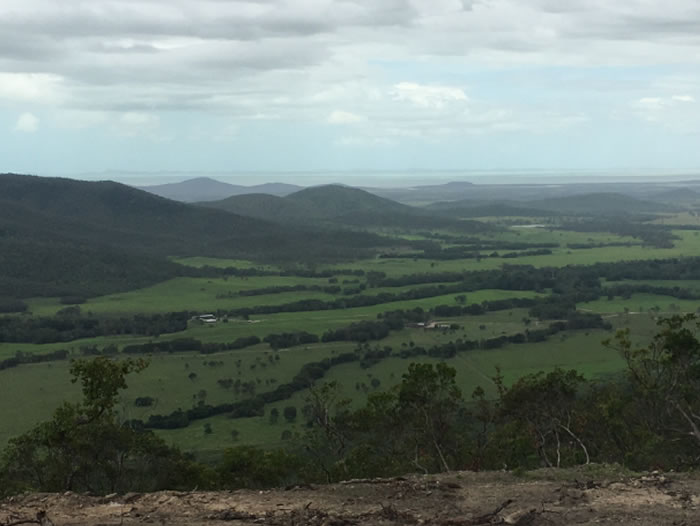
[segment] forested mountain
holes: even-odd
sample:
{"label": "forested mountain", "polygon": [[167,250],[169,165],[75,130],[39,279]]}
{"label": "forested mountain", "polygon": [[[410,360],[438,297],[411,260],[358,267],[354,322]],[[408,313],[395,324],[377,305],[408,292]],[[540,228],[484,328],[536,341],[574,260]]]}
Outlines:
{"label": "forested mountain", "polygon": [[245,216],[273,221],[283,222],[304,223],[324,217],[321,213],[310,207],[305,206],[290,199],[267,194],[247,194],[230,197],[222,200],[198,203],[202,205],[234,213]]}
{"label": "forested mountain", "polygon": [[654,213],[673,210],[670,206],[652,201],[639,199],[618,193],[605,193],[602,192],[531,201],[523,203],[529,207],[553,211],[566,214],[617,215]]}
{"label": "forested mountain", "polygon": [[685,204],[690,203],[694,203],[700,200],[700,193],[692,189],[685,187],[687,188],[680,188],[672,189],[653,195],[653,199],[661,202],[668,203],[677,204],[681,203]]}
{"label": "forested mountain", "polygon": [[311,232],[300,227],[292,228],[252,218],[172,201],[115,182],[84,182],[65,179],[6,174],[0,177],[0,296],[61,295],[72,293],[91,295],[140,286],[176,275],[183,269],[167,260],[168,256],[183,255],[247,258],[256,260],[301,262],[346,259],[368,255],[371,248],[391,243],[378,236],[362,233]]}
{"label": "forested mountain", "polygon": [[179,201],[186,202],[214,201],[237,195],[243,195],[257,193],[263,193],[278,196],[283,196],[298,191],[301,187],[294,185],[282,183],[268,183],[251,186],[245,186],[226,183],[207,177],[199,177],[180,182],[140,187],[138,188],[159,196]]}
{"label": "forested mountain", "polygon": [[526,203],[507,201],[485,201],[463,200],[464,201],[444,202],[438,202],[430,205],[426,208],[435,213],[447,216],[458,217],[537,217],[556,215],[560,215],[550,210],[546,210],[528,207]]}
{"label": "forested mountain", "polygon": [[602,192],[524,201],[488,201],[468,200],[441,202],[430,205],[426,209],[442,214],[463,217],[496,216],[530,216],[567,215],[616,216],[665,212],[673,210],[673,206],[659,202],[639,199],[618,193],[609,193]]}
{"label": "forested mountain", "polygon": [[425,228],[446,228],[466,232],[475,232],[489,230],[489,226],[478,222],[470,221],[460,221],[439,216],[427,210],[402,204],[373,194],[361,189],[339,185],[329,185],[304,189],[283,198],[261,195],[236,196],[225,200],[200,204],[240,214],[287,224],[312,225],[330,227],[352,227],[359,228],[368,227]]}
{"label": "forested mountain", "polygon": [[328,185],[304,189],[287,196],[287,199],[319,214],[330,218],[362,213],[397,213],[410,214],[415,213],[416,209],[385,198],[380,197],[361,189],[338,185]]}

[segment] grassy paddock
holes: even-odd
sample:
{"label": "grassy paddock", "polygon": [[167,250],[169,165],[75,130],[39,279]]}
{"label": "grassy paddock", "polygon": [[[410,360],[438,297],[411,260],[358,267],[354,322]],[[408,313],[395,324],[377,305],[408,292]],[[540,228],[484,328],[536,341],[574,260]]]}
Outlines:
{"label": "grassy paddock", "polygon": [[[304,364],[355,349],[356,343],[314,344],[273,353],[267,345],[209,355],[187,353],[153,356],[149,369],[131,378],[120,409],[125,418],[146,418],[154,412],[163,414],[179,408],[186,409],[201,402],[215,404],[243,398],[218,383],[223,378],[254,383],[256,392],[272,390],[277,384],[290,380]],[[690,231],[677,231],[680,238],[672,249],[643,248],[637,240],[613,235],[553,231],[545,229],[512,229],[480,237],[505,241],[559,243],[551,255],[504,259],[439,261],[404,259],[376,259],[323,267],[330,269],[348,268],[383,271],[392,277],[409,274],[501,268],[505,264],[514,265],[557,266],[696,255],[700,249],[700,234]],[[80,308],[102,315],[127,315],[185,310],[203,312],[257,305],[272,305],[312,298],[333,299],[329,294],[302,291],[249,297],[236,296],[239,291],[265,287],[297,285],[328,285],[328,279],[272,276],[228,279],[180,278],[143,289],[91,299]],[[467,398],[478,384],[492,391],[491,377],[499,364],[508,383],[522,375],[556,367],[575,368],[590,378],[621,370],[623,363],[617,354],[600,344],[612,333],[591,331],[559,334],[544,343],[507,346],[501,349],[463,353],[446,362],[458,370],[458,380]],[[375,320],[378,313],[396,309],[428,308],[443,304],[455,305],[455,293],[417,300],[394,302],[368,307],[252,316],[250,321],[235,320],[210,326],[193,324],[184,332],[159,336],[160,341],[189,336],[207,342],[230,342],[238,337],[305,330],[320,335],[327,330],[364,320]],[[79,393],[68,377],[68,361],[22,366],[0,372],[0,444],[50,416],[61,400],[77,400]],[[306,394],[297,392],[291,400],[270,405],[265,417],[231,420],[222,415],[195,423],[186,429],[158,432],[168,440],[204,456],[215,454],[233,444],[279,445],[284,430],[302,434],[301,410]],[[444,320],[458,325],[457,330],[435,331],[405,329],[369,345],[390,346],[395,350],[412,344],[428,347],[460,338],[479,339],[520,332],[526,328],[527,309],[515,309],[478,316],[465,316]],[[657,305],[661,313],[696,310],[700,303],[663,296],[638,294],[629,299],[602,300],[581,304],[579,308],[601,313],[617,327],[631,326],[640,342],[656,330],[648,311]],[[407,359],[391,358],[365,370],[357,363],[345,364],[331,370],[326,380],[338,380],[355,405],[362,404],[373,388],[371,380],[378,380],[380,390],[397,384],[411,361],[435,361],[424,357]],[[104,337],[44,345],[0,343],[0,360],[18,352],[46,352],[67,348],[77,357],[81,345],[116,346],[145,343],[155,338],[139,336]],[[175,261],[186,265],[248,268],[261,266],[248,261],[203,258],[180,258]],[[534,292],[483,290],[466,294],[468,303],[519,297],[536,297]],[[269,410],[276,406],[281,412],[286,405],[296,405],[300,413],[296,423],[269,423]],[[29,300],[33,315],[51,315],[64,306],[55,297]],[[565,247],[570,243],[605,243],[632,242],[634,247],[607,247],[572,250]],[[153,408],[135,408],[133,401],[139,396],[152,396],[158,400]],[[365,294],[411,290],[420,286],[365,290]],[[212,434],[204,434],[204,423],[212,424]],[[700,281],[686,284],[700,291]],[[341,288],[343,280],[356,278],[337,276]]]}
{"label": "grassy paddock", "polygon": [[611,300],[605,298],[579,304],[578,308],[585,311],[589,311],[603,314],[610,313],[622,313],[626,312],[639,313],[653,312],[658,307],[658,313],[664,315],[675,314],[683,312],[696,312],[700,305],[700,301],[696,300],[682,300],[670,296],[640,293],[632,295],[629,299],[624,299],[620,297],[616,297]]}
{"label": "grassy paddock", "polygon": [[[411,309],[419,306],[425,309],[442,304],[455,304],[454,294],[450,294],[417,300],[387,303],[366,307],[318,311],[280,313],[254,316],[248,321],[231,319],[228,323],[220,322],[214,325],[201,325],[194,323],[185,331],[177,333],[161,335],[158,339],[164,341],[185,337],[193,337],[205,342],[228,342],[244,336],[256,336],[263,337],[271,333],[293,332],[303,330],[320,335],[328,329],[343,327],[351,323],[366,320],[375,320],[378,314],[389,310],[402,309]],[[81,346],[95,345],[102,347],[113,344],[120,348],[126,345],[147,343],[155,338],[142,336],[109,336],[76,340],[71,342],[36,345],[32,344],[0,343],[0,359],[14,355],[16,351],[44,353],[58,349],[68,349],[77,353]],[[541,295],[531,291],[510,291],[487,289],[466,294],[468,303],[478,303],[487,300],[536,297]]]}
{"label": "grassy paddock", "polygon": [[[621,371],[624,365],[619,356],[613,351],[602,346],[601,341],[610,335],[604,331],[592,331],[568,335],[561,335],[543,344],[510,345],[498,350],[466,352],[444,362],[457,369],[457,380],[465,398],[469,398],[475,387],[481,385],[490,395],[494,395],[493,377],[496,372],[496,366],[500,366],[506,382],[510,383],[525,374],[551,370],[556,367],[575,368],[589,379]],[[255,444],[268,447],[282,445],[281,434],[284,430],[303,434],[301,410],[308,395],[303,392],[295,394],[292,399],[268,405],[264,417],[249,418],[232,420],[219,416],[197,422],[186,429],[158,431],[165,439],[205,457],[215,454],[224,448],[242,444]],[[353,406],[358,407],[364,403],[368,394],[377,390],[384,390],[398,384],[411,362],[436,363],[441,360],[425,357],[406,359],[390,358],[364,370],[357,363],[344,364],[332,369],[323,380],[339,382],[345,396],[352,399]],[[284,408],[289,405],[296,406],[300,415],[295,423],[287,423],[281,415]],[[269,413],[272,407],[276,407],[281,414],[277,424],[270,424]],[[205,423],[210,423],[213,433],[209,435],[204,434]],[[375,389],[371,383],[374,378],[380,381],[379,387]],[[237,439],[233,440],[231,433],[234,429],[238,432]]]}

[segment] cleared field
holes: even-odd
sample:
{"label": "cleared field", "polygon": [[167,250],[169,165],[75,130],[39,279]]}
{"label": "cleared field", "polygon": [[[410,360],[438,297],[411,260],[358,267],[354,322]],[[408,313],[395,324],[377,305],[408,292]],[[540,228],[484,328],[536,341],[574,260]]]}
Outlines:
{"label": "cleared field", "polygon": [[[587,265],[600,262],[610,262],[657,259],[663,259],[700,254],[700,236],[696,236],[694,231],[673,231],[680,239],[674,241],[674,248],[657,248],[638,245],[627,247],[616,246],[579,249],[558,248],[552,250],[553,254],[537,256],[527,256],[510,259],[493,258],[461,260],[441,260],[389,258],[366,260],[346,265],[347,268],[352,268],[385,272],[388,276],[398,276],[415,273],[452,272],[497,269],[507,265],[532,265],[536,267],[560,267],[574,264]],[[568,239],[575,233],[553,231],[546,240],[557,240],[558,234],[562,233],[562,239]],[[527,235],[519,241],[532,241]],[[616,240],[623,239],[613,235]]]}
{"label": "cleared field", "polygon": [[[128,292],[108,295],[90,299],[80,306],[82,311],[110,315],[126,315],[136,313],[149,313],[183,311],[198,311],[202,312],[249,307],[257,305],[274,305],[308,299],[330,300],[335,296],[321,292],[305,291],[249,296],[239,296],[238,292],[269,287],[296,286],[329,286],[328,279],[272,276],[254,277],[204,278],[177,278],[149,287]],[[27,302],[33,315],[52,315],[65,306],[61,304],[58,298],[35,298]]]}
{"label": "cleared field", "polygon": [[[602,330],[562,336],[542,344],[509,345],[501,349],[461,353],[454,358],[444,361],[457,370],[457,379],[465,398],[469,398],[474,388],[480,385],[492,395],[494,394],[492,379],[499,365],[507,384],[525,374],[551,370],[556,367],[576,369],[590,379],[618,372],[623,369],[624,363],[616,353],[601,344],[610,334]],[[200,421],[185,429],[158,432],[166,439],[196,453],[204,458],[214,455],[223,448],[238,444],[256,444],[273,447],[282,443],[281,434],[284,430],[304,434],[302,409],[306,402],[307,393],[296,393],[290,400],[268,405],[265,416],[231,420],[221,416]],[[348,398],[352,399],[354,407],[364,403],[368,394],[377,390],[385,390],[399,383],[410,362],[436,363],[441,360],[424,357],[414,357],[408,359],[390,358],[364,370],[356,363],[344,364],[331,369],[323,381],[337,381]],[[282,416],[283,408],[290,405],[297,407],[299,415],[295,423],[287,423]],[[269,413],[274,406],[281,414],[276,424],[270,424]],[[206,423],[210,423],[213,433],[205,436],[204,427]],[[232,440],[232,430],[238,431],[237,440]],[[379,387],[373,387],[371,380],[379,380]]]}
{"label": "cleared field", "polygon": [[[192,352],[152,356],[150,368],[131,378],[120,408],[123,418],[146,418],[151,414],[166,414],[179,408],[187,409],[201,403],[216,404],[244,399],[292,379],[304,364],[357,348],[354,342],[302,346],[276,352],[264,344],[244,349],[207,355]],[[506,265],[554,266],[675,257],[700,254],[700,236],[694,231],[676,231],[679,238],[672,249],[644,248],[637,239],[606,234],[567,232],[544,229],[511,229],[481,238],[508,242],[559,243],[550,255],[521,257],[454,260],[381,258],[318,268],[384,271],[388,276],[500,268]],[[315,291],[299,291],[241,297],[241,291],[270,287],[339,285],[342,289],[365,284],[365,277],[338,276],[335,284],[325,278],[277,277],[179,278],[142,289],[89,299],[80,309],[109,317],[187,310],[201,312],[290,303],[307,299],[333,300],[346,296]],[[446,361],[458,370],[458,380],[466,398],[478,384],[492,392],[491,378],[499,365],[508,383],[525,374],[559,367],[576,369],[590,378],[620,371],[624,365],[618,355],[600,343],[612,333],[597,330],[557,334],[545,343],[513,345],[494,350],[463,353]],[[455,305],[458,292],[421,299],[391,302],[374,306],[250,316],[250,320],[233,319],[212,325],[193,323],[184,332],[161,335],[159,341],[190,337],[206,342],[230,342],[243,336],[265,336],[272,333],[306,331],[317,334],[364,320],[375,320],[379,313],[396,309],[429,308],[439,305]],[[219,454],[223,448],[236,444],[280,445],[283,431],[300,434],[304,432],[302,411],[307,393],[301,392],[288,399],[268,406],[264,417],[231,420],[223,415],[196,422],[184,429],[158,432],[168,440],[205,457]],[[0,413],[5,423],[0,430],[0,444],[48,417],[62,400],[77,400],[79,390],[68,381],[68,361],[21,366],[0,372]],[[405,329],[369,346],[400,348],[414,346],[428,347],[460,339],[478,340],[516,333],[548,324],[528,319],[528,309],[515,309],[476,316],[464,316],[442,320],[458,327],[447,330]],[[617,327],[632,326],[641,340],[655,332],[650,311],[658,307],[658,313],[696,312],[700,302],[648,294],[635,294],[629,299],[603,299],[578,305],[581,310],[601,313]],[[411,361],[438,361],[423,356],[405,359],[391,358],[365,369],[355,362],[331,369],[325,380],[338,380],[355,405],[363,404],[368,393],[398,384]],[[19,351],[43,353],[67,348],[78,358],[82,346],[128,345],[146,343],[156,338],[141,336],[116,336],[42,345],[0,343],[0,360]],[[467,304],[510,298],[529,298],[541,296],[533,291],[483,290],[465,293]],[[184,258],[175,260],[185,265],[248,268],[263,268],[251,261]],[[57,298],[38,298],[28,301],[32,314],[51,316],[64,307]],[[391,288],[367,288],[362,294],[398,293],[439,285],[434,284]],[[674,281],[644,281],[651,285],[688,287],[700,291],[700,282]],[[568,244],[623,243],[635,243],[629,247],[566,248]],[[286,422],[281,411],[291,404],[300,412],[295,422]],[[136,397],[153,397],[154,406],[140,409],[133,404]],[[279,409],[279,421],[270,423],[270,409]],[[422,234],[402,233],[406,239],[425,239]],[[205,433],[204,425],[209,423],[212,433]],[[226,381],[230,380],[239,385],[237,390]]]}
{"label": "cleared field", "polygon": [[[274,389],[276,385],[290,380],[306,363],[323,359],[334,354],[352,351],[359,344],[352,342],[334,342],[295,347],[287,350],[272,351],[266,343],[240,350],[203,355],[199,353],[158,354],[150,357],[150,366],[143,372],[130,378],[122,409],[124,418],[145,418],[154,413],[165,414],[180,408],[186,409],[202,402],[213,404],[235,401],[249,396],[221,386],[217,380],[228,380],[254,383],[254,392],[265,392]],[[11,416],[0,430],[0,443],[29,428],[36,422],[47,419],[61,400],[76,400],[79,392],[69,382],[67,361],[20,366],[0,371],[0,414]],[[426,346],[446,343],[458,338],[478,339],[524,331],[525,308],[479,315],[445,319],[460,326],[458,330],[438,330],[406,329],[394,333],[380,342],[370,342],[371,346],[391,346],[397,350],[408,344]],[[262,323],[230,323],[211,327],[196,327],[172,337],[187,335],[207,341],[228,341],[241,335],[241,330],[259,331]],[[4,344],[7,355],[14,354],[14,349],[38,352],[46,352],[59,348],[74,348],[73,357],[79,357],[78,346],[90,343],[102,345],[112,342],[121,345],[128,343],[146,343],[150,338],[131,338],[80,340],[68,344],[30,345]],[[344,326],[351,320],[373,318],[385,308],[376,306],[367,308],[317,312],[319,327]],[[511,291],[484,291],[469,295],[475,301],[514,296]],[[156,404],[150,408],[137,408],[132,404],[136,397],[156,398]],[[296,328],[309,329],[309,319],[302,327],[300,315],[307,316],[311,313],[291,313],[279,316],[289,317],[296,314]],[[273,323],[267,329],[280,330],[280,323]],[[345,320],[336,317],[344,312],[351,317]]]}
{"label": "cleared field", "polygon": [[[186,331],[161,335],[158,339],[162,341],[185,337],[193,337],[205,342],[229,342],[243,336],[256,336],[263,337],[272,333],[293,332],[302,330],[320,335],[329,328],[339,328],[354,322],[376,318],[377,314],[390,310],[413,308],[419,306],[425,309],[439,305],[455,303],[454,294],[450,294],[421,299],[386,303],[372,306],[330,310],[282,313],[254,316],[249,320],[231,320],[227,323],[221,322],[214,325],[206,325],[192,324]],[[143,336],[111,336],[76,340],[66,343],[36,344],[0,343],[0,359],[14,355],[16,351],[29,352],[47,352],[59,349],[68,349],[77,353],[81,347],[95,345],[102,347],[113,344],[120,348],[126,345],[147,343],[154,338]],[[468,303],[479,303],[489,300],[536,297],[541,295],[531,291],[510,291],[485,289],[467,294]]]}
{"label": "cleared field", "polygon": [[651,311],[661,314],[673,314],[683,312],[696,312],[700,306],[700,301],[696,300],[683,300],[668,296],[641,293],[634,294],[628,299],[624,299],[620,297],[616,297],[611,300],[605,299],[601,299],[589,302],[579,304],[578,309],[585,311],[589,311],[599,313],[621,313],[628,312],[633,313],[640,312],[645,313]]}
{"label": "cleared field", "polygon": [[[355,345],[340,343],[331,345],[300,347],[287,351],[272,352],[266,345],[250,349],[205,355],[197,353],[168,354],[151,356],[149,368],[129,378],[129,387],[122,399],[120,411],[124,419],[145,418],[154,413],[167,414],[179,408],[188,409],[201,402],[217,404],[249,398],[250,394],[236,393],[234,388],[225,388],[218,384],[219,379],[253,383],[253,393],[273,390],[277,384],[290,381],[304,364],[330,356],[334,352],[345,352]],[[0,414],[8,416],[0,430],[0,445],[13,436],[25,431],[38,422],[49,418],[53,410],[64,400],[75,401],[79,400],[79,389],[69,381],[69,362],[63,361],[22,366],[0,371]],[[151,397],[157,400],[151,408],[134,407],[136,397]]]}
{"label": "cleared field", "polygon": [[[274,306],[310,299],[330,301],[347,297],[342,290],[357,287],[360,283],[342,283],[346,278],[338,278],[338,283],[330,283],[328,278],[309,278],[270,276],[269,277],[191,278],[176,278],[153,286],[124,293],[114,294],[92,298],[80,305],[81,310],[99,315],[122,316],[138,313],[152,314],[179,311],[212,312],[260,306]],[[67,306],[60,302],[60,298],[34,298],[27,301],[31,314],[38,316],[51,316]],[[239,295],[240,292],[271,287],[291,287],[291,286],[322,287],[339,286],[342,293],[334,294],[308,290],[250,295]],[[424,285],[368,288],[357,293],[368,295],[377,295],[383,293],[391,293],[396,294],[431,287],[438,287],[447,283],[431,283]]]}
{"label": "cleared field", "polygon": [[672,225],[685,225],[700,226],[700,217],[696,211],[686,211],[674,214],[664,214],[650,222],[655,224]]}

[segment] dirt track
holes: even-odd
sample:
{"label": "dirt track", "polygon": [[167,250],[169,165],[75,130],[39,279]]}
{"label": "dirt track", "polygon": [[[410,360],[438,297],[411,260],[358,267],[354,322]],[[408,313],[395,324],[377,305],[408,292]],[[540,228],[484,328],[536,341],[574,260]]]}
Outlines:
{"label": "dirt track", "polygon": [[92,497],[75,494],[34,494],[15,497],[0,502],[0,526],[17,525],[22,521],[38,522],[36,513],[44,511],[54,526],[75,525],[99,526],[141,524],[231,526],[245,525],[298,526],[401,525],[469,526],[493,524],[540,525],[614,524],[700,526],[700,477],[673,474],[627,477],[593,478],[581,472],[550,472],[524,478],[505,473],[454,473],[445,475],[364,481],[350,481],[334,485],[262,491],[206,492],[162,492],[150,494],[129,494],[122,496]]}

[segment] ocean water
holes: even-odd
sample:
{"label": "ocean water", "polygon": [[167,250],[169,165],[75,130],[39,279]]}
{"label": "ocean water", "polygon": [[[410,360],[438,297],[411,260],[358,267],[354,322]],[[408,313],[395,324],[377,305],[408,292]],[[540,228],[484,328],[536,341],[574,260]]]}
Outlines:
{"label": "ocean water", "polygon": [[57,175],[84,180],[112,180],[135,186],[145,186],[177,182],[200,177],[208,177],[227,183],[247,186],[274,182],[310,186],[341,183],[353,186],[383,188],[420,186],[425,185],[438,185],[450,182],[468,182],[481,185],[502,184],[537,184],[556,185],[578,183],[635,182],[669,182],[700,179],[700,170],[693,172],[646,173],[637,171],[601,172],[594,172],[563,170],[559,171],[537,171],[533,170],[511,171],[452,171],[335,171],[315,172],[311,171],[265,172],[144,172],[110,171],[74,174],[42,174],[46,175]]}

